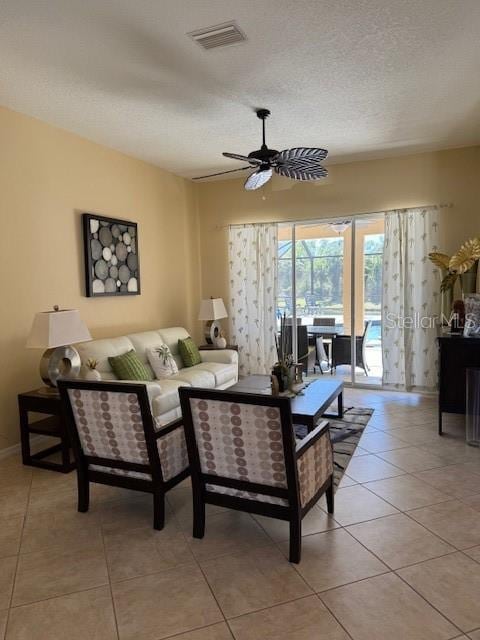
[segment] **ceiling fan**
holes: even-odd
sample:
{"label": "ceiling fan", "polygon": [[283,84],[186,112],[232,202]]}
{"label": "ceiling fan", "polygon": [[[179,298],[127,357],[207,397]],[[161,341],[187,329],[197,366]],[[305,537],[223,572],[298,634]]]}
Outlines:
{"label": "ceiling fan", "polygon": [[247,156],[225,152],[221,155],[226,157],[250,163],[240,168],[193,178],[197,180],[255,168],[254,172],[250,174],[244,185],[246,190],[255,190],[267,183],[273,175],[273,171],[282,176],[297,180],[306,181],[317,180],[327,176],[328,172],[320,163],[328,154],[327,150],[319,148],[298,147],[281,151],[269,149],[265,142],[265,120],[270,114],[269,109],[257,109],[256,113],[257,117],[262,120],[262,132],[263,136],[261,149],[250,152]]}

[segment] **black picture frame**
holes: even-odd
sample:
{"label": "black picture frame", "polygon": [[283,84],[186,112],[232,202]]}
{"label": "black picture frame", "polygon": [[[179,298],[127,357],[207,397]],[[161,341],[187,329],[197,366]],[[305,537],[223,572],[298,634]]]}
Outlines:
{"label": "black picture frame", "polygon": [[83,242],[84,246],[85,292],[86,297],[127,296],[140,295],[141,289],[139,247],[138,227],[137,223],[127,220],[107,217],[91,213],[82,213]]}

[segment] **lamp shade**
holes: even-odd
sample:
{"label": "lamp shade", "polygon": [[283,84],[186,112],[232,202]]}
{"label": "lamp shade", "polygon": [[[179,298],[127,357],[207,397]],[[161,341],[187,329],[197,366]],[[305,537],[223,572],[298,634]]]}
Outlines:
{"label": "lamp shade", "polygon": [[52,310],[54,311],[40,312],[35,315],[26,345],[27,348],[36,348],[49,349],[73,344],[75,343],[88,341],[92,339],[88,329],[82,320],[78,310]]}
{"label": "lamp shade", "polygon": [[201,301],[199,313],[198,320],[203,320],[207,321],[212,320],[216,320],[228,317],[228,313],[227,312],[222,298],[209,298]]}

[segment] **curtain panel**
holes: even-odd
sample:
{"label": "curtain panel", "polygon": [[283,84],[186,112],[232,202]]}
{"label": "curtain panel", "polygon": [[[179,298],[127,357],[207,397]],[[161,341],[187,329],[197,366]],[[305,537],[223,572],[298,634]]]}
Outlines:
{"label": "curtain panel", "polygon": [[233,343],[238,345],[240,375],[263,374],[269,373],[276,359],[275,339],[276,321],[275,313],[277,292],[277,245],[278,239],[277,224],[253,224],[229,228],[230,317],[230,337]]}
{"label": "curtain panel", "polygon": [[411,390],[435,390],[438,378],[438,351],[436,342],[440,311],[440,284],[438,270],[428,259],[428,253],[437,250],[438,222],[438,210],[433,207],[399,210],[385,213],[385,237],[383,267],[382,332],[383,384],[393,388]]}

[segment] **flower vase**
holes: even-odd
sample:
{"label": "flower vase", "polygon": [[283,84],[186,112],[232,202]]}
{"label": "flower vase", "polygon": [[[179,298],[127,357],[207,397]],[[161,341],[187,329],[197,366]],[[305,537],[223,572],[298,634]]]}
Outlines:
{"label": "flower vase", "polygon": [[478,261],[476,261],[474,265],[468,270],[464,273],[460,275],[461,287],[463,297],[464,296],[472,293],[476,293],[478,265]]}
{"label": "flower vase", "polygon": [[101,379],[101,375],[98,370],[94,369],[87,369],[84,375],[84,379],[92,381],[100,381]]}
{"label": "flower vase", "polygon": [[293,365],[288,368],[287,373],[287,377],[288,389],[291,390],[296,380],[295,370],[295,366]]}
{"label": "flower vase", "polygon": [[280,393],[281,393],[287,390],[289,384],[288,377],[283,367],[279,366],[274,366],[272,370],[272,374],[277,378],[278,382],[278,389]]}
{"label": "flower vase", "polygon": [[444,326],[448,326],[451,318],[453,302],[453,292],[451,288],[441,292],[441,305],[442,323]]}

